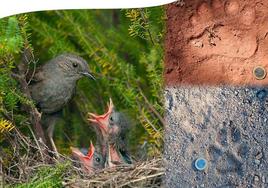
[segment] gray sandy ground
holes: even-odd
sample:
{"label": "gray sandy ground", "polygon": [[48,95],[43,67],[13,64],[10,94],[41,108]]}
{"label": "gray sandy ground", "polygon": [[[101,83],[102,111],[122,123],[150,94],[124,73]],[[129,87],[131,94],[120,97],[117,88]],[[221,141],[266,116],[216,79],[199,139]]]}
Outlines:
{"label": "gray sandy ground", "polygon": [[[206,87],[196,87],[169,87],[165,89],[166,109],[166,121],[165,146],[164,156],[166,164],[166,177],[165,182],[167,187],[185,188],[192,187],[268,187],[268,163],[267,159],[268,155],[268,88]],[[203,171],[195,170],[194,163],[198,157],[203,157],[207,160],[208,164],[207,168]]]}

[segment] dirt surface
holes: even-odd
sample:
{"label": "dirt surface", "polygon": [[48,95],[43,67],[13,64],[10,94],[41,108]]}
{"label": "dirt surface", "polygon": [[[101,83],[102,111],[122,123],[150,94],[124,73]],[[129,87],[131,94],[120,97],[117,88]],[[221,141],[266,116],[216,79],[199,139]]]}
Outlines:
{"label": "dirt surface", "polygon": [[245,0],[241,1],[237,0],[190,0],[183,3],[174,3],[167,6],[167,30],[165,46],[165,80],[167,85],[180,84],[193,84],[216,85],[223,84],[240,85],[261,85],[268,84],[268,78],[257,80],[253,75],[253,68],[260,65],[268,71],[268,39],[267,35],[268,29],[268,0]]}
{"label": "dirt surface", "polygon": [[[167,87],[165,91],[166,120],[167,124],[165,135],[165,143],[164,156],[166,163],[166,187],[173,188],[203,187],[210,188],[222,187],[226,188],[237,187],[241,188],[252,187],[268,187],[268,125],[268,89],[259,87],[252,88],[232,87],[180,87]],[[201,156],[207,160],[207,168],[203,171],[198,171],[194,166],[194,161]]]}

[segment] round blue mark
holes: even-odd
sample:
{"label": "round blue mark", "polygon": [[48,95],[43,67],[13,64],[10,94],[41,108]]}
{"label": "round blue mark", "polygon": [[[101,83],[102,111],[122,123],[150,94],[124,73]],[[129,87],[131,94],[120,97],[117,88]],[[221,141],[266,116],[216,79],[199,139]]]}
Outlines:
{"label": "round blue mark", "polygon": [[206,159],[202,158],[197,158],[199,159],[196,159],[195,163],[195,167],[197,170],[201,170],[200,171],[205,169],[207,165],[207,163]]}

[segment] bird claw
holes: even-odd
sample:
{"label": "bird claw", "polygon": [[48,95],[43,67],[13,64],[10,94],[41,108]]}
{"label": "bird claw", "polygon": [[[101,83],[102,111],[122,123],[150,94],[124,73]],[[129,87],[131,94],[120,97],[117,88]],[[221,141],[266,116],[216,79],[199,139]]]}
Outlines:
{"label": "bird claw", "polygon": [[58,158],[60,157],[55,144],[53,138],[50,138],[51,146],[52,144],[53,154],[55,155],[56,159],[60,159]]}
{"label": "bird claw", "polygon": [[40,120],[42,116],[42,112],[39,112],[36,108],[35,113],[36,115],[39,120]]}

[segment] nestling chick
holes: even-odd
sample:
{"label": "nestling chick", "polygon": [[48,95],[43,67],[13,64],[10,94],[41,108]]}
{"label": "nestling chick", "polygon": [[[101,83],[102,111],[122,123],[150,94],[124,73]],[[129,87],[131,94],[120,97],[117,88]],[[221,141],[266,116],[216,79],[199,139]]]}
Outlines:
{"label": "nestling chick", "polygon": [[130,126],[130,123],[126,117],[122,113],[115,111],[115,109],[113,105],[111,98],[108,106],[108,110],[105,114],[101,115],[96,115],[92,113],[88,114],[92,117],[88,119],[91,122],[96,123],[99,127],[100,129],[105,142],[107,142],[107,149],[103,149],[106,151],[106,162],[110,163],[109,166],[111,166],[111,163],[116,164],[122,163],[126,163],[131,164],[132,162],[130,157],[128,153],[126,144],[127,142],[126,138],[126,134]]}
{"label": "nestling chick", "polygon": [[88,154],[84,154],[77,148],[71,147],[71,150],[74,157],[80,162],[82,169],[89,173],[91,173],[97,170],[105,168],[104,167],[105,162],[100,152],[96,150],[95,149],[94,145],[91,143],[90,147],[87,153]]}

